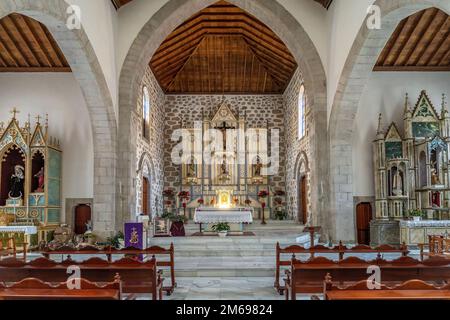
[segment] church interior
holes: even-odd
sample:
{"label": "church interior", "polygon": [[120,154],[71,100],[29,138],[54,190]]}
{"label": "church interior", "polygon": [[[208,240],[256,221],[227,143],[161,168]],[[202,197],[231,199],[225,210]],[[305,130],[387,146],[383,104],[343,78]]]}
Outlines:
{"label": "church interior", "polygon": [[[450,0],[102,0],[0,0],[0,300],[301,300],[450,300],[450,78]],[[68,265],[80,270],[76,290],[69,289]],[[366,272],[374,266],[384,274],[381,279]]]}

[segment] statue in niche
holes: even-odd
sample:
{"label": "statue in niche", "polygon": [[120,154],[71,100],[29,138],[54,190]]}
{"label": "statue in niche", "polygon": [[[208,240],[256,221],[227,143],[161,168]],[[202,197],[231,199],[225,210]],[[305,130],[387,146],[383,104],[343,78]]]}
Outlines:
{"label": "statue in niche", "polygon": [[262,166],[261,161],[259,155],[256,159],[256,164],[253,165],[253,176],[256,177],[260,177],[261,175],[261,171],[263,164]]}
{"label": "statue in niche", "polygon": [[226,160],[224,159],[221,165],[221,174],[224,175],[228,175],[228,171],[227,167]]}
{"label": "statue in niche", "polygon": [[18,199],[22,198],[24,190],[24,167],[20,165],[16,165],[13,170],[15,170],[10,179],[10,190],[9,195],[8,193],[10,199]]}
{"label": "statue in niche", "polygon": [[38,178],[38,188],[33,192],[41,193],[39,192],[44,192],[44,186],[45,178],[44,171],[44,167],[42,167],[38,173],[34,175],[34,178]]}
{"label": "statue in niche", "polygon": [[396,170],[394,175],[393,178],[393,182],[392,187],[393,193],[395,196],[399,196],[403,194],[403,186],[402,175],[400,174],[400,170]]}
{"label": "statue in niche", "polygon": [[440,180],[438,175],[437,172],[437,161],[433,161],[432,163],[431,174],[431,181],[432,185],[438,185],[440,184]]}
{"label": "statue in niche", "polygon": [[187,177],[192,178],[192,177],[196,177],[196,167],[195,162],[193,157],[192,157],[189,164],[188,163],[187,170]]}

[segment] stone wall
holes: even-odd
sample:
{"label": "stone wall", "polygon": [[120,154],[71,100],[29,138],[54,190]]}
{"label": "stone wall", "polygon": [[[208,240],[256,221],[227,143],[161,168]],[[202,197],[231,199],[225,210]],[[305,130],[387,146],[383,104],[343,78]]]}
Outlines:
{"label": "stone wall", "polygon": [[[204,108],[206,114],[212,118],[224,98],[220,95],[167,95],[165,102],[165,108],[166,126],[164,134],[164,156],[165,188],[169,187],[179,191],[181,174],[179,165],[172,164],[171,153],[173,148],[177,143],[170,140],[174,130],[181,128],[182,122],[184,128],[193,128],[195,121],[202,121],[202,108]],[[239,112],[242,116],[245,110],[247,115],[247,128],[266,128],[268,120],[268,129],[280,129],[280,168],[278,174],[273,176],[270,183],[272,189],[285,189],[285,154],[283,98],[281,95],[225,95],[225,101],[237,118]]]}
{"label": "stone wall", "polygon": [[286,131],[286,195],[288,215],[297,220],[299,209],[299,189],[299,180],[302,176],[306,176],[307,182],[307,203],[308,217],[311,213],[311,168],[312,162],[307,160],[311,158],[310,140],[313,135],[310,127],[311,119],[311,113],[307,97],[306,114],[306,134],[302,139],[298,139],[298,113],[299,93],[303,80],[301,72],[297,70],[287,89],[284,94],[284,104],[285,108],[284,113],[284,120]]}
{"label": "stone wall", "polygon": [[[149,67],[148,67],[144,76],[141,88],[139,91],[139,97],[136,111],[132,116],[132,120],[135,124],[138,133],[137,138],[137,172],[135,181],[136,191],[136,215],[142,213],[142,185],[143,177],[148,177],[150,184],[150,211],[153,216],[162,213],[163,207],[162,191],[163,191],[164,172],[163,167],[164,143],[161,138],[164,134],[164,129],[165,113],[164,108],[165,96]],[[149,139],[143,137],[143,114],[142,110],[143,92],[143,86],[147,87],[150,98],[150,114]]]}

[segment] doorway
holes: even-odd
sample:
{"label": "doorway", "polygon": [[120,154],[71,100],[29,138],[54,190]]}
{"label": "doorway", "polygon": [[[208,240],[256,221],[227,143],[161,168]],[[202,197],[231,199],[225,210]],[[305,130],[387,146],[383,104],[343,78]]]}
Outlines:
{"label": "doorway", "polygon": [[302,176],[300,179],[299,186],[299,204],[298,221],[304,224],[308,223],[307,222],[307,215],[308,217],[307,210],[307,181],[306,176]]}
{"label": "doorway", "polygon": [[143,177],[142,192],[142,214],[148,216],[150,211],[149,208],[149,193],[150,187],[149,180],[147,177]]}
{"label": "doorway", "polygon": [[359,244],[370,245],[370,222],[372,219],[372,208],[370,203],[361,203],[357,205],[356,209],[357,231],[357,240]]}
{"label": "doorway", "polygon": [[75,230],[74,230],[76,235],[84,234],[87,230],[87,224],[91,221],[91,208],[89,205],[83,204],[79,204],[81,205],[76,206],[75,211]]}

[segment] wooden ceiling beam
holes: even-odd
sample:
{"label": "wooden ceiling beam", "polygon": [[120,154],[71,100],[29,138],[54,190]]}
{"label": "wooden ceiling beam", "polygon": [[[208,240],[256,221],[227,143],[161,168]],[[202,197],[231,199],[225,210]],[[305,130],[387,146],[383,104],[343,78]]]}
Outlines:
{"label": "wooden ceiling beam", "polygon": [[10,54],[14,59],[14,60],[18,66],[29,67],[30,67],[30,65],[15,42],[11,37],[9,33],[5,27],[3,18],[0,21],[0,41],[3,41],[5,46],[8,50]]}

